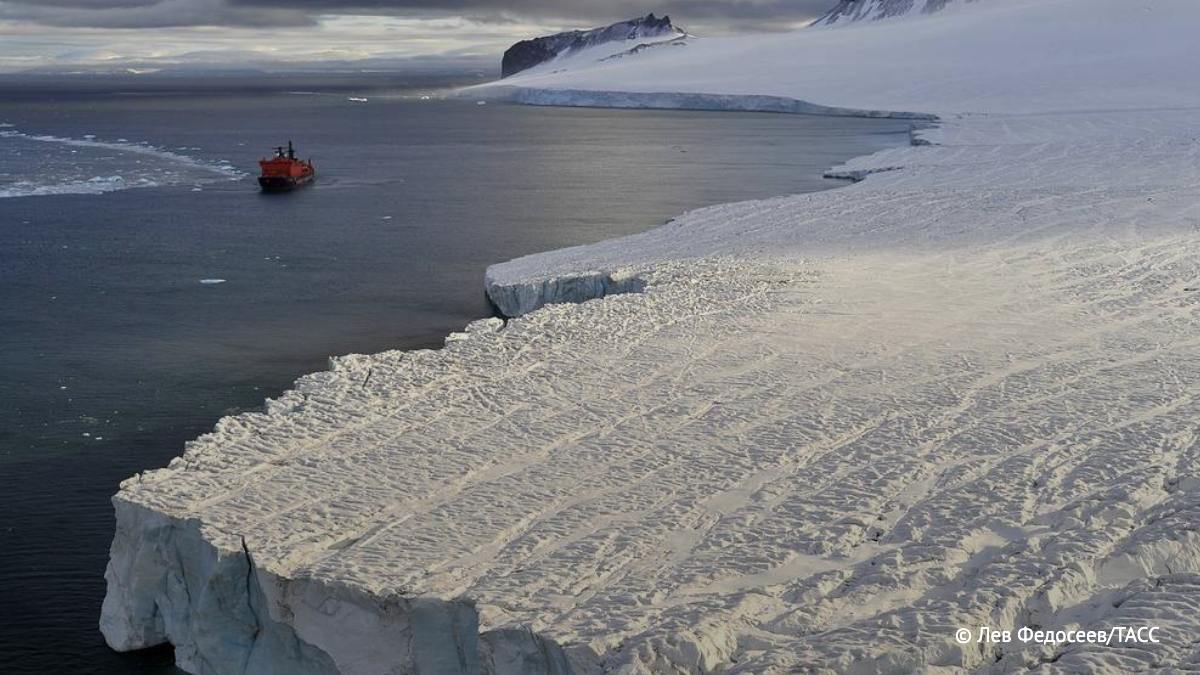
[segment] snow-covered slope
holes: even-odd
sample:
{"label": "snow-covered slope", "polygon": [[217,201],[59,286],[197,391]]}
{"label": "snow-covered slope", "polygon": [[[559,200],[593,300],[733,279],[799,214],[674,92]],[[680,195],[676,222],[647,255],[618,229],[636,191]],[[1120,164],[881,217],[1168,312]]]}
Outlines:
{"label": "snow-covered slope", "polygon": [[[859,22],[843,26],[810,28],[786,34],[688,40],[685,47],[649,50],[626,58],[517,76],[471,89],[470,96],[513,96],[524,90],[530,100],[556,92],[624,92],[642,95],[646,104],[670,105],[670,93],[772,96],[843,108],[932,112],[1032,112],[1200,105],[1193,24],[1200,3],[1182,0],[981,0],[954,5],[934,14],[916,14],[896,20]],[[569,95],[553,97],[556,105],[571,101]],[[603,101],[593,94],[586,99],[589,106]]]}
{"label": "snow-covered slope", "polygon": [[[343,357],[258,413],[227,418],[165,469],[128,479],[114,499],[118,516],[101,627],[111,646],[126,650],[171,641],[181,666],[193,673],[427,673],[566,674],[1019,672],[1068,673],[1187,672],[1200,667],[1200,187],[1200,47],[1191,35],[1200,7],[1189,0],[983,0],[938,12],[746,40],[698,40],[561,73],[517,75],[529,100],[641,105],[866,109],[940,113],[939,126],[914,133],[914,145],[851,161],[834,173],[863,180],[840,190],[699,209],[642,235],[513,260],[488,270],[488,292],[518,318],[477,321],[439,350]],[[1155,642],[1088,643],[1082,636],[1116,628],[1157,629]],[[986,626],[1015,632],[1009,642],[955,638]],[[1022,627],[1077,636],[1065,641],[1016,639]]]}

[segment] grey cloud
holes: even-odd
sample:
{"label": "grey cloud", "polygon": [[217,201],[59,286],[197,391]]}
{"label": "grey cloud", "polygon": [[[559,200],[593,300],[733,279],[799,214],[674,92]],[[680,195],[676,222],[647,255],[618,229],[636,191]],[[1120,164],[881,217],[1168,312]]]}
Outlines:
{"label": "grey cloud", "polygon": [[643,15],[651,11],[660,14],[669,14],[683,25],[690,21],[802,21],[819,15],[834,4],[834,0],[612,0],[605,2],[590,0],[229,0],[237,6],[272,7],[301,7],[311,11],[336,13],[435,12],[502,18],[507,17],[547,20],[563,20],[613,21]]}
{"label": "grey cloud", "polygon": [[833,4],[833,0],[615,0],[600,2],[593,0],[0,0],[0,19],[13,19],[58,26],[83,26],[125,28],[203,25],[260,27],[305,25],[317,14],[388,14],[417,16],[460,15],[497,23],[521,19],[587,27],[653,12],[670,14],[682,27],[720,30],[734,28],[770,29],[788,26],[818,15]]}
{"label": "grey cloud", "polygon": [[0,20],[18,21],[57,27],[118,28],[157,28],[195,26],[269,27],[311,25],[315,22],[308,11],[282,7],[243,6],[230,4],[227,0],[0,0]]}
{"label": "grey cloud", "polygon": [[40,7],[48,7],[68,9],[91,10],[99,10],[129,8],[145,8],[160,4],[162,0],[9,0],[0,4],[6,5]]}

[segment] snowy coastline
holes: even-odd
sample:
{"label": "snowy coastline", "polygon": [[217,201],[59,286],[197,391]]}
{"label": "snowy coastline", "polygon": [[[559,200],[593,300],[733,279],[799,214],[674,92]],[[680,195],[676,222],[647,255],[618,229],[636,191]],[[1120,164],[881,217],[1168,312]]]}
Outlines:
{"label": "snowy coastline", "polygon": [[783,96],[727,95],[706,93],[597,91],[576,89],[519,87],[500,84],[460,91],[459,96],[473,95],[478,98],[529,105],[545,106],[650,109],[738,112],[757,112],[922,120],[935,121],[937,116],[928,113],[848,108],[821,105],[798,99]]}
{"label": "snowy coastline", "polygon": [[[819,33],[816,52],[846,35],[875,38],[881,57],[903,36],[932,50],[988,43],[981,36],[1024,30],[1030,60],[998,65],[985,96],[969,59],[937,66],[927,50],[904,55],[938,90],[929,108],[942,122],[917,134],[922,143],[853,160],[833,172],[863,180],[834,191],[698,209],[644,234],[514,260],[488,269],[488,293],[511,319],[477,321],[439,350],[342,357],[257,413],[225,419],[168,467],[122,484],[102,627],[111,646],[124,650],[171,641],[185,670],[197,673],[563,673],[1024,671],[1117,672],[1194,667],[1200,660],[1199,345],[1195,332],[1200,303],[1198,90],[1193,72],[1155,67],[1199,49],[1178,37],[1200,10],[1179,0],[1146,11],[1116,0],[986,3],[959,12]],[[571,72],[533,73],[525,85],[552,91],[637,91],[687,69],[710,81],[679,83],[690,92],[761,85],[696,65],[708,48],[690,45]],[[892,77],[904,62],[860,75],[852,62],[842,71],[761,86],[759,94],[842,104],[861,110],[912,109],[928,86]],[[957,628],[1096,629],[1149,623],[1163,628],[1160,643],[1110,645],[958,642]],[[1118,63],[1110,36],[1141,37],[1120,71],[1080,78],[1078,63]],[[752,59],[797,52],[782,36]],[[1053,29],[1075,20],[1067,58]],[[726,61],[728,41],[710,49]]]}

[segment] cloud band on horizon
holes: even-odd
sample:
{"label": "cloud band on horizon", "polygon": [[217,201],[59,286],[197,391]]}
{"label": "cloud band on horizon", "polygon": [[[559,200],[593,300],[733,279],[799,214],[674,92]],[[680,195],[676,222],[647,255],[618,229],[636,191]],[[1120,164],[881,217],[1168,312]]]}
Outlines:
{"label": "cloud band on horizon", "polygon": [[580,21],[579,27],[592,27],[593,23],[619,21],[652,12],[672,15],[680,24],[697,23],[716,27],[773,29],[805,22],[831,6],[831,0],[615,0],[599,3],[593,0],[0,0],[0,20],[19,21],[59,27],[142,28],[189,26],[226,26],[257,27],[315,25],[321,15],[388,15],[413,17],[464,16],[479,22],[509,23],[515,21],[532,21],[563,24]]}
{"label": "cloud band on horizon", "polygon": [[256,53],[265,61],[278,62],[303,58],[305,45],[349,59],[447,54],[497,55],[513,41],[572,28],[590,28],[655,12],[670,15],[675,23],[696,34],[795,29],[829,8],[834,0],[596,0],[0,0],[0,72],[68,64],[173,63],[190,54]]}

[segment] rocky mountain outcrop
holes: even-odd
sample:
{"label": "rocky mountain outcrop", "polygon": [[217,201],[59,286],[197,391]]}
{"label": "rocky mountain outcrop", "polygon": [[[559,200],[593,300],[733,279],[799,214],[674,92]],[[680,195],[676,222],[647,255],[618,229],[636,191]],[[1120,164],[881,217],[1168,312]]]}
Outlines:
{"label": "rocky mountain outcrop", "polygon": [[669,16],[657,17],[652,13],[646,16],[590,30],[569,31],[522,41],[512,46],[505,52],[502,62],[502,77],[507,77],[541,64],[563,55],[603,44],[669,36],[683,35],[684,31],[672,25]]}

